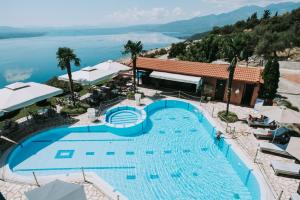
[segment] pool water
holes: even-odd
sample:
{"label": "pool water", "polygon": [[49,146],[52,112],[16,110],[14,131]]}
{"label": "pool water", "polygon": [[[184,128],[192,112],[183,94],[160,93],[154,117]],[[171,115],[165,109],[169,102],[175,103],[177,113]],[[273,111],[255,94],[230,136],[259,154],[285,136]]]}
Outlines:
{"label": "pool water", "polygon": [[[215,140],[208,120],[199,121],[199,116],[187,109],[171,107],[154,110],[148,113],[147,128],[143,134],[133,137],[126,137],[107,132],[85,132],[81,129],[63,129],[51,130],[37,138],[34,137],[24,143],[25,148],[16,150],[10,157],[9,164],[14,173],[30,176],[33,170],[38,176],[65,173],[78,172],[82,167],[87,171],[91,171],[96,173],[115,188],[129,198],[133,200],[162,199],[168,200],[179,199],[208,199],[212,200],[253,199],[259,199],[259,191],[257,182],[236,156],[226,143]],[[117,117],[124,116],[116,114],[114,118],[118,122]]]}
{"label": "pool water", "polygon": [[112,114],[111,115],[109,119],[109,123],[114,124],[127,124],[136,123],[138,121],[139,117],[138,113],[135,112],[130,110],[120,110],[122,111],[118,111]]}

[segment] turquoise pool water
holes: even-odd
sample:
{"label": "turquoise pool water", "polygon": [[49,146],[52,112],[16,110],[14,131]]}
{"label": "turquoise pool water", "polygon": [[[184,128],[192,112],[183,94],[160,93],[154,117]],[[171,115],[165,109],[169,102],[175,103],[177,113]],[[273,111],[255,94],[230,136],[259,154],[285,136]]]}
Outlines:
{"label": "turquoise pool water", "polygon": [[[215,130],[208,120],[191,104],[179,101],[168,100],[155,102],[146,107],[147,119],[140,124],[123,129],[116,129],[105,125],[89,127],[58,128],[41,133],[23,142],[24,148],[17,147],[10,156],[8,162],[13,172],[25,176],[30,176],[33,170],[38,176],[65,173],[78,172],[82,167],[87,171],[93,171],[130,199],[136,200],[147,199],[209,199],[216,200],[247,199],[260,199],[260,192],[258,183],[253,174],[224,140],[218,141],[214,138]],[[134,135],[130,137],[122,136],[129,131]]]}
{"label": "turquoise pool water", "polygon": [[119,107],[113,108],[107,111],[106,114],[105,118],[108,123],[115,125],[124,125],[137,123],[141,118],[142,115],[140,110],[137,109],[133,107],[127,106],[123,106]]}

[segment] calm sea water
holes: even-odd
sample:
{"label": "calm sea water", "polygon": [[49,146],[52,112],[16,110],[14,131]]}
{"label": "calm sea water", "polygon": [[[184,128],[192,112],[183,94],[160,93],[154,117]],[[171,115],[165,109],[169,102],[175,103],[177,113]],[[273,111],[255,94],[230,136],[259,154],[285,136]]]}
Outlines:
{"label": "calm sea water", "polygon": [[[81,67],[91,66],[103,61],[118,59],[122,56],[123,46],[127,40],[140,40],[143,42],[145,49],[149,49],[163,47],[179,41],[179,39],[168,36],[158,33],[130,33],[126,34],[104,35],[82,36],[47,36],[31,38],[24,38],[0,40],[0,88],[10,83],[18,81],[27,81],[44,82],[54,76],[56,76],[66,73],[57,67],[56,52],[59,47],[69,47],[75,50],[75,52],[81,60]],[[73,66],[73,70],[78,70],[79,68]]]}

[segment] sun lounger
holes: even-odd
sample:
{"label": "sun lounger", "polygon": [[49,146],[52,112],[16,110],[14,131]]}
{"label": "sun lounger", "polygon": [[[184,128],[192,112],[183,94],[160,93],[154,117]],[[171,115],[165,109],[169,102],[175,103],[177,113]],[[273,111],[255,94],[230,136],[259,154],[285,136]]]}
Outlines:
{"label": "sun lounger", "polygon": [[286,153],[287,144],[285,145],[278,144],[274,143],[266,142],[260,142],[259,147],[260,151],[265,152],[269,152],[279,154],[285,156],[290,156],[290,155],[287,151]]}
{"label": "sun lounger", "polygon": [[300,200],[300,195],[296,193],[292,193],[294,194],[291,194],[290,200]]}
{"label": "sun lounger", "polygon": [[264,129],[258,129],[253,131],[254,136],[258,138],[267,138],[272,139],[276,134],[276,136],[280,136],[288,131],[288,129],[284,127],[280,127],[280,128],[274,130]]}
{"label": "sun lounger", "polygon": [[276,126],[276,124],[275,124],[274,120],[272,120],[266,117],[267,118],[262,119],[258,118],[254,118],[249,116],[247,119],[248,124],[250,127],[254,127],[269,128],[275,128]]}
{"label": "sun lounger", "polygon": [[273,161],[272,160],[271,165],[276,175],[282,174],[283,175],[288,175],[295,176],[299,177],[300,175],[300,165],[298,164],[293,163],[289,163],[277,161]]}

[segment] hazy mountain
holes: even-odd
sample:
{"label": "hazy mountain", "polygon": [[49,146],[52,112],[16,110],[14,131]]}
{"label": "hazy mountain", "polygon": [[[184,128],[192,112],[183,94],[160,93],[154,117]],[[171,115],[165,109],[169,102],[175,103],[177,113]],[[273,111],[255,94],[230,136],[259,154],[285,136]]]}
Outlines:
{"label": "hazy mountain", "polygon": [[0,39],[6,38],[21,37],[29,37],[47,35],[94,35],[115,34],[119,34],[131,32],[137,32],[141,31],[146,32],[159,32],[164,33],[168,35],[179,37],[185,37],[190,36],[196,33],[200,33],[205,32],[211,30],[215,26],[223,26],[228,24],[232,24],[240,20],[246,19],[255,12],[257,12],[259,17],[265,11],[263,10],[269,9],[273,15],[276,13],[281,14],[285,13],[300,7],[300,2],[297,3],[293,2],[286,2],[284,3],[272,4],[265,7],[253,6],[245,6],[230,12],[216,15],[217,14],[213,14],[205,16],[197,17],[187,20],[177,21],[165,24],[151,25],[140,25],[127,27],[113,28],[85,27],[54,28],[20,28],[4,27],[0,27]]}
{"label": "hazy mountain", "polygon": [[273,15],[274,13],[282,14],[288,12],[300,7],[300,2],[296,3],[292,2],[286,2],[284,3],[272,4],[268,6],[264,7],[254,6],[246,6],[230,12],[217,15],[214,14],[205,16],[197,17],[187,20],[177,21],[170,23],[161,25],[153,29],[160,32],[177,32],[182,34],[186,34],[190,35],[191,34],[205,32],[211,30],[215,26],[222,26],[235,23],[237,21],[246,19],[256,11],[260,17],[265,10],[269,9]]}

